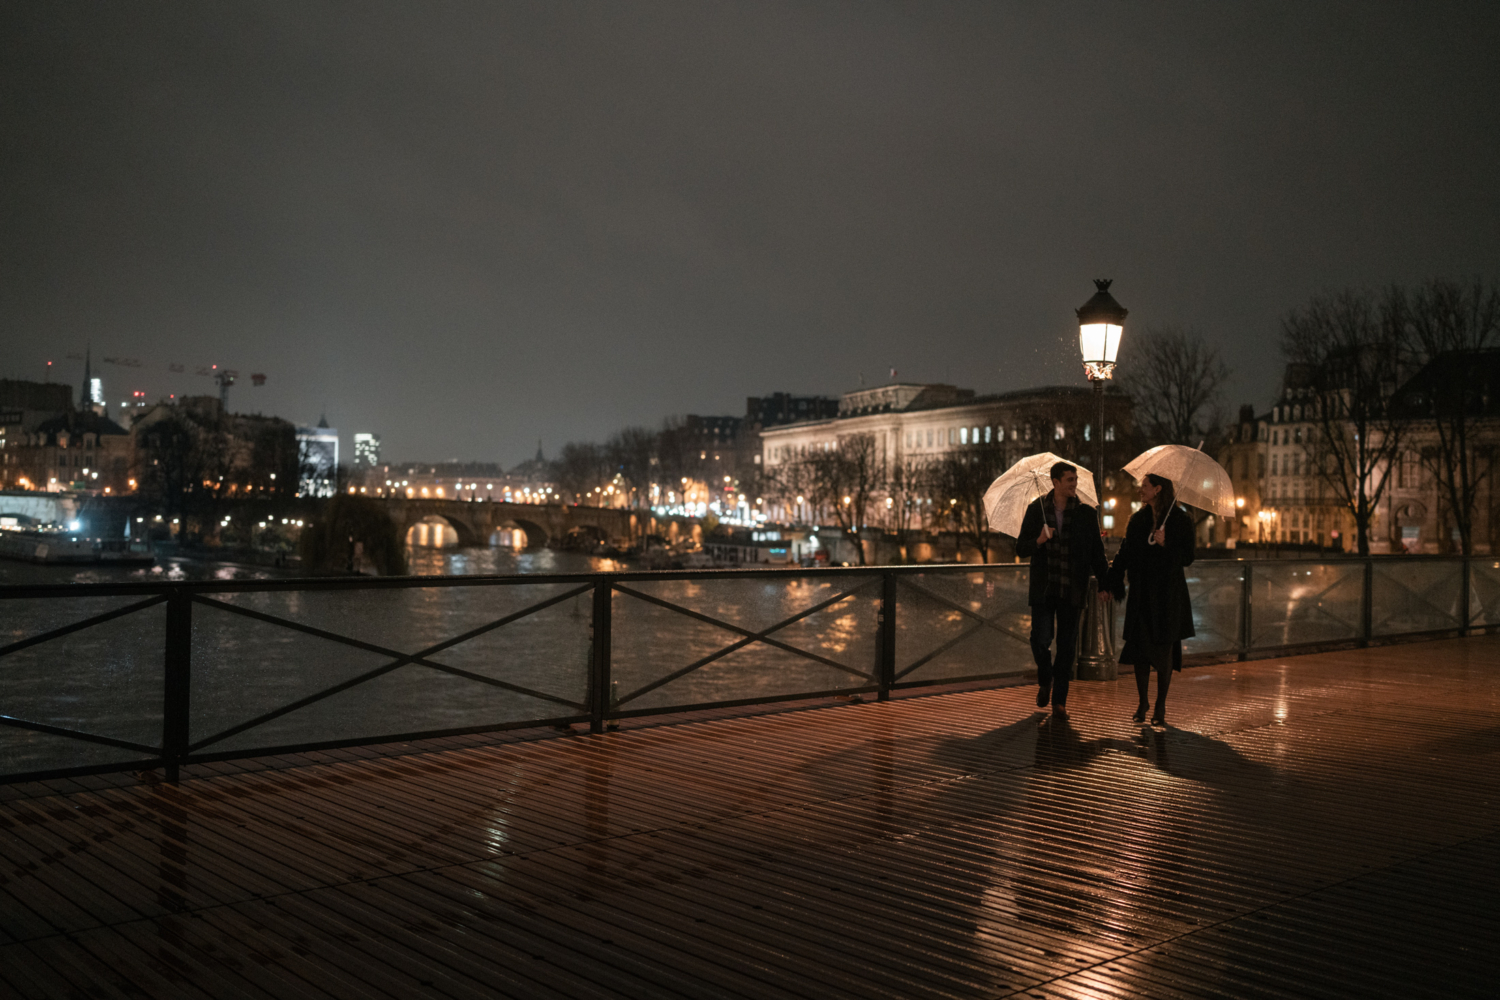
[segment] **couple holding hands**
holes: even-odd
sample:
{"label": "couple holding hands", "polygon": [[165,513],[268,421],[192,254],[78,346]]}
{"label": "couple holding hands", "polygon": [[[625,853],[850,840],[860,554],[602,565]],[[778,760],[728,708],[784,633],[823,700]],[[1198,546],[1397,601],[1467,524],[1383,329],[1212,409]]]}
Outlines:
{"label": "couple holding hands", "polygon": [[[1194,561],[1194,530],[1190,517],[1176,505],[1172,481],[1149,473],[1139,483],[1140,509],[1130,518],[1124,542],[1112,566],[1106,558],[1096,509],[1079,501],[1077,467],[1060,461],[1049,470],[1053,489],[1027,508],[1016,546],[1017,555],[1031,558],[1028,600],[1032,613],[1031,647],[1038,669],[1038,707],[1052,706],[1054,717],[1067,718],[1066,701],[1077,648],[1080,616],[1087,598],[1089,576],[1097,577],[1101,602],[1128,597],[1120,663],[1133,665],[1140,702],[1132,721],[1144,722],[1149,707],[1149,681],[1153,666],[1158,674],[1157,697],[1150,724],[1164,726],[1166,702],[1173,671],[1181,666],[1181,640],[1194,635],[1190,601],[1183,569]],[[1050,652],[1055,638],[1057,654]]]}

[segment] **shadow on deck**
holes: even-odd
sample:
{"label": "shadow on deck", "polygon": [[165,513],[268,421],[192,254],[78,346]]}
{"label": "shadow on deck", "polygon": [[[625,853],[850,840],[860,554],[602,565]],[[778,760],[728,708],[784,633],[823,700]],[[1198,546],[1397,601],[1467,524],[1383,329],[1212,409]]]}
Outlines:
{"label": "shadow on deck", "polygon": [[494,743],[396,756],[332,753],[244,766],[197,766],[179,787],[115,776],[0,788],[0,986],[25,997],[802,997],[806,998],[1492,996],[1491,949],[1500,936],[1500,637],[1487,636],[1197,668],[1178,676],[1165,732],[1129,725],[1134,683],[1075,684],[1070,725],[1037,714],[1027,686],[527,742]]}

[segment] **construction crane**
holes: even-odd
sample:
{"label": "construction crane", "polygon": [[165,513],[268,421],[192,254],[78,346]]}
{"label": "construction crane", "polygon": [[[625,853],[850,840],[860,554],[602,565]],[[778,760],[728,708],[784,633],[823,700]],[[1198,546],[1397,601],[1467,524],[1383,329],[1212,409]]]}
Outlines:
{"label": "construction crane", "polygon": [[[221,369],[215,364],[208,372],[220,388],[220,394],[221,412],[228,413],[228,393],[229,387],[235,384],[240,374],[235,370]],[[266,383],[267,375],[260,373],[255,373],[250,376],[254,387],[261,387]]]}
{"label": "construction crane", "polygon": [[219,392],[221,407],[221,412],[228,414],[228,390],[235,383],[238,373],[232,370],[220,369],[215,364],[212,368],[212,377],[219,387]]}

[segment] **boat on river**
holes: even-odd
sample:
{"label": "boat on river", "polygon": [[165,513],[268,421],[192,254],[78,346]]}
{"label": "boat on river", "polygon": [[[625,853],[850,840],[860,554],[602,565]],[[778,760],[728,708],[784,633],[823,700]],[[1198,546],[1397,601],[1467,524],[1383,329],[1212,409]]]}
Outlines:
{"label": "boat on river", "polygon": [[109,539],[84,537],[61,531],[10,529],[0,531],[0,557],[40,564],[94,564],[128,566],[141,566],[154,564],[154,555],[149,540],[122,538]]}

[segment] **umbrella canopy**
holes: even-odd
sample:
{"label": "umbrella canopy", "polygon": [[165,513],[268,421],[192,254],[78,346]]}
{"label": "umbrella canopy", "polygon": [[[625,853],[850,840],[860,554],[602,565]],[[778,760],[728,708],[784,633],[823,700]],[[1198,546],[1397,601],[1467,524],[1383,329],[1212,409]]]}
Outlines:
{"label": "umbrella canopy", "polygon": [[[1052,453],[1042,453],[1021,458],[993,482],[986,492],[983,501],[989,524],[992,529],[1013,537],[1019,535],[1026,508],[1051,490],[1050,468],[1057,462],[1068,461]],[[1091,506],[1098,506],[1097,494],[1092,473],[1073,462],[1068,462],[1077,468],[1079,477],[1078,494],[1080,501]]]}
{"label": "umbrella canopy", "polygon": [[1172,481],[1178,501],[1222,517],[1233,518],[1236,509],[1233,484],[1227,471],[1211,457],[1198,450],[1181,445],[1170,444],[1157,446],[1142,453],[1125,466],[1125,471],[1139,480],[1149,473]]}

